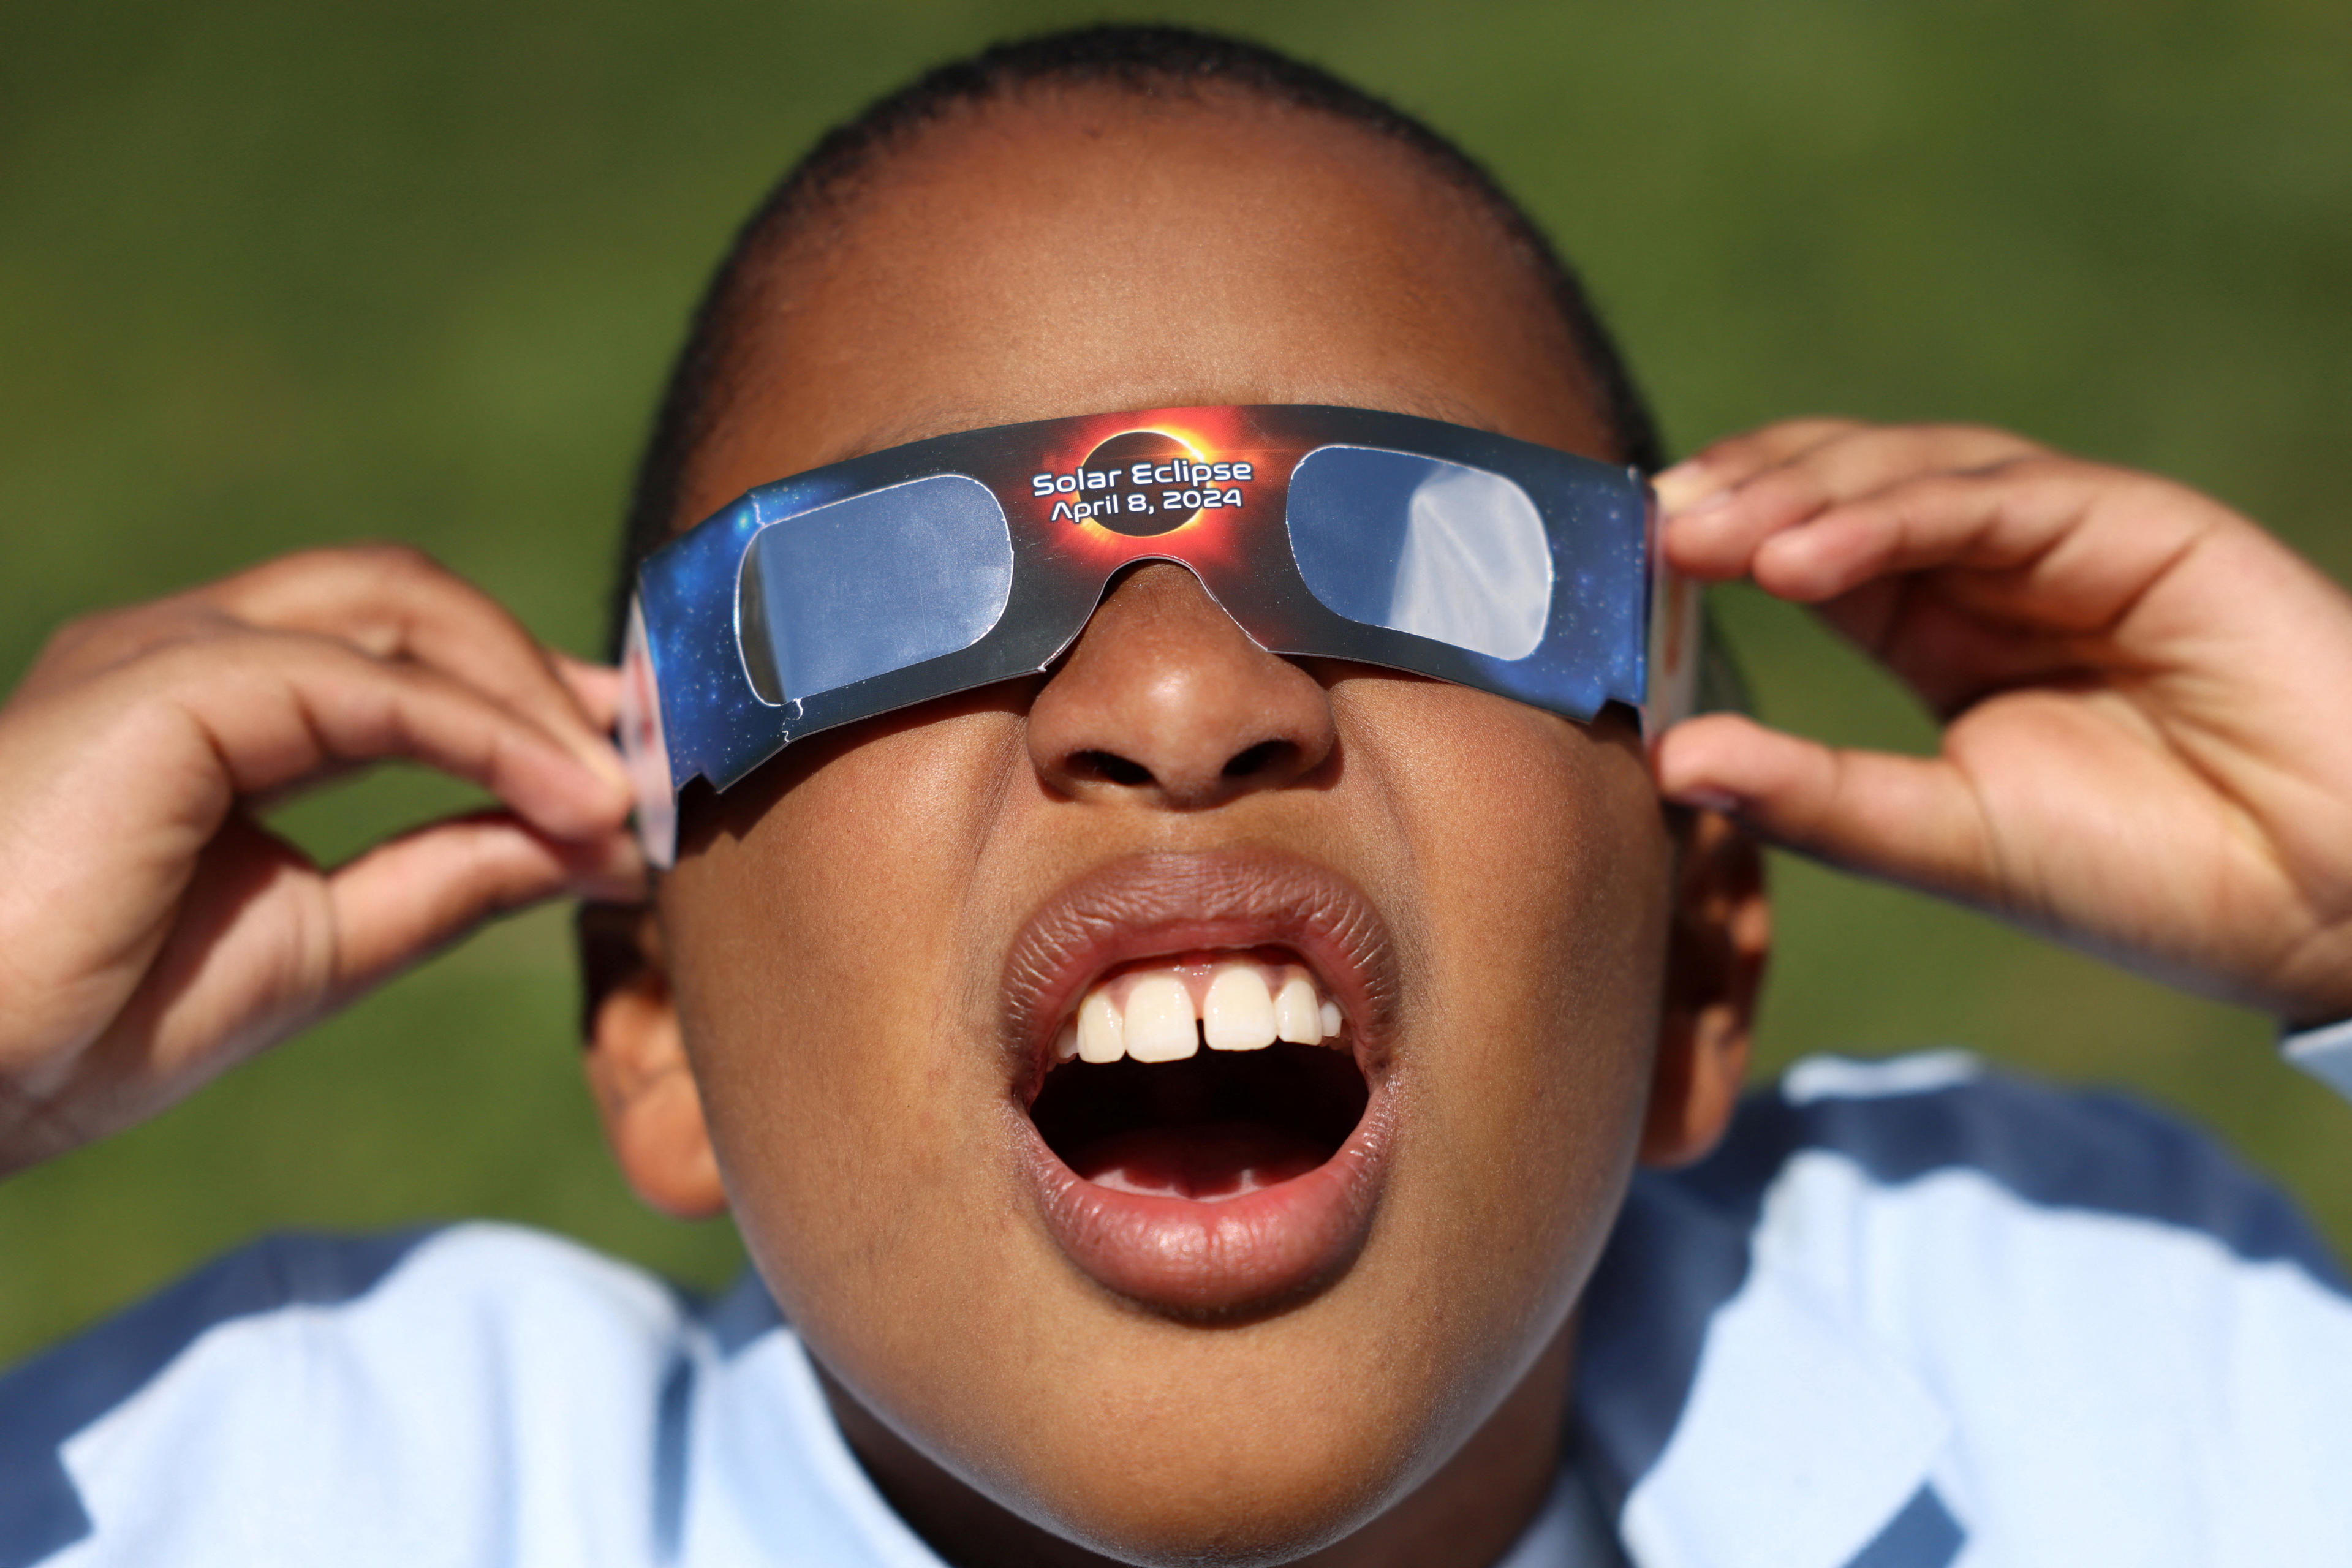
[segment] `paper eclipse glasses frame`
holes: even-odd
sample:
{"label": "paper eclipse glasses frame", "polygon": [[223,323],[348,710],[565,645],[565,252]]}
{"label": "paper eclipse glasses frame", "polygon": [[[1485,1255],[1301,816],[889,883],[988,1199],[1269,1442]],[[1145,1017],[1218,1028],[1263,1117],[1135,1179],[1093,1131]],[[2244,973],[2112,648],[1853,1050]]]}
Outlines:
{"label": "paper eclipse glasses frame", "polygon": [[1658,560],[1654,503],[1639,471],[1427,418],[1337,406],[1262,405],[1163,409],[1049,420],[955,434],[887,449],[761,486],[668,543],[642,563],[625,631],[618,739],[637,798],[637,831],[655,865],[673,862],[678,791],[698,778],[722,791],[803,736],[1051,666],[1082,631],[1118,571],[1139,561],[1181,563],[1255,643],[1276,655],[1336,657],[1422,674],[1507,696],[1581,722],[1622,702],[1653,735],[1692,707],[1702,622],[1696,587]]}

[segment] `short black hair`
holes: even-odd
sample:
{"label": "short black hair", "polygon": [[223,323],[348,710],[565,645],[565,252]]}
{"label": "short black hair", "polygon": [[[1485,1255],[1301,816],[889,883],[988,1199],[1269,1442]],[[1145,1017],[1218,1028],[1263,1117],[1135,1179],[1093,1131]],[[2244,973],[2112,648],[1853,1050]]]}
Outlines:
{"label": "short black hair", "polygon": [[1533,220],[1477,162],[1423,122],[1320,68],[1242,38],[1172,26],[1100,25],[1021,37],[935,68],[829,131],[773,188],[738,233],[700,300],[674,365],[638,469],[625,527],[611,643],[615,653],[637,565],[670,536],[688,468],[725,408],[731,354],[756,295],[758,267],[800,226],[923,128],[958,110],[1001,101],[1037,87],[1101,87],[1147,99],[1195,95],[1205,88],[1236,91],[1275,105],[1324,114],[1386,138],[1475,200],[1496,219],[1514,250],[1544,285],[1598,398],[1600,413],[1622,460],[1654,473],[1664,457],[1652,414],[1579,279]]}

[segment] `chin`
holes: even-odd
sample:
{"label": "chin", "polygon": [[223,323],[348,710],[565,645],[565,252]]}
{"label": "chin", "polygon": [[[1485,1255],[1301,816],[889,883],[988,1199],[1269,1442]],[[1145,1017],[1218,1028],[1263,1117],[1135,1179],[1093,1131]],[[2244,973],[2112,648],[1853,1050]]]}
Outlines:
{"label": "chin", "polygon": [[1206,1473],[1180,1473],[1120,1495],[1057,1500],[1061,1506],[1037,1519],[1044,1527],[1107,1556],[1141,1565],[1288,1563],[1348,1537],[1371,1521],[1403,1487],[1393,1480],[1383,1488],[1342,1458],[1310,1474],[1292,1468],[1276,1475],[1242,1476],[1204,1467]]}
{"label": "chin", "polygon": [[[1115,1560],[1139,1564],[1269,1564],[1293,1562],[1356,1533],[1423,1482],[1466,1436],[1454,1430],[1459,1413],[1349,1406],[1311,1412],[1260,1401],[1212,1399],[1155,1413],[1146,1421],[1106,1423],[1077,1441],[987,1454],[995,1463],[972,1465],[971,1457],[938,1453],[977,1493],[1045,1531]],[[1185,1399],[1180,1386],[1170,1391],[1171,1406]]]}

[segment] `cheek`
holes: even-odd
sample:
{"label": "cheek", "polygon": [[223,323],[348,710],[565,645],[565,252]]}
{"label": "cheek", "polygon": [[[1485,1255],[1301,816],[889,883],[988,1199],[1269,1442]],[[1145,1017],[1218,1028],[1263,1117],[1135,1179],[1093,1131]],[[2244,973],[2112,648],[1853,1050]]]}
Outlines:
{"label": "cheek", "polygon": [[[1414,1203],[1398,1206],[1417,1225],[1416,1246],[1475,1282],[1501,1334],[1513,1318],[1557,1322],[1594,1262],[1631,1174],[1654,1049],[1668,915],[1669,841],[1638,750],[1528,709],[1453,687],[1409,686],[1381,692],[1401,709],[1374,730],[1414,739],[1379,757],[1416,893],[1414,1051],[1398,1088],[1409,1102]],[[1453,746],[1428,745],[1432,734],[1455,737]]]}
{"label": "cheek", "polygon": [[[983,716],[930,725],[924,736],[884,735],[801,760],[794,773],[726,806],[728,820],[663,891],[682,1018],[733,1210],[762,1271],[795,1320],[863,1311],[925,1291],[930,1276],[948,1263],[937,1243],[940,1218],[984,1203],[995,1163],[958,1109],[1002,1092],[1002,1069],[953,979],[970,938],[972,859],[989,830],[987,774],[996,764],[1002,723]],[[801,1282],[824,1281],[823,1300],[808,1299]]]}

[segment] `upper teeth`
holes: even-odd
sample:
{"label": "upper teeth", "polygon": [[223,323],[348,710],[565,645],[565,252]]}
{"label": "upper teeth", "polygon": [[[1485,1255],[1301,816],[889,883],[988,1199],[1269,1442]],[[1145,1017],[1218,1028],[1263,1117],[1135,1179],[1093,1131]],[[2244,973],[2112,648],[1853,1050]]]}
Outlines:
{"label": "upper teeth", "polygon": [[1108,1062],[1129,1057],[1150,1063],[1192,1057],[1203,1041],[1215,1051],[1255,1050],[1281,1040],[1312,1045],[1341,1032],[1344,1019],[1336,1003],[1322,996],[1311,973],[1300,965],[1194,957],[1128,970],[1090,987],[1057,1038],[1055,1059]]}

